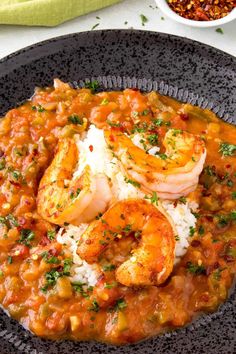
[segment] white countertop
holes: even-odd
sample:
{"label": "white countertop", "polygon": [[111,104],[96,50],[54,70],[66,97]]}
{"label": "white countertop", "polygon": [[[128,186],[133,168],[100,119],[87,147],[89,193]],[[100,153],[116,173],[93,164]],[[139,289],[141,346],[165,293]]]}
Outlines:
{"label": "white countertop", "polygon": [[[184,26],[166,18],[156,6],[155,0],[126,0],[118,4],[67,22],[57,27],[52,28],[40,27],[10,26],[0,25],[0,58],[31,44],[54,37],[70,33],[90,30],[94,25],[99,24],[95,29],[105,29],[130,28],[156,31],[174,34],[196,40],[210,45],[236,56],[236,20],[221,27],[224,33],[223,34],[216,32],[216,28],[200,29]],[[148,18],[148,22],[143,27],[140,14],[144,15]]]}

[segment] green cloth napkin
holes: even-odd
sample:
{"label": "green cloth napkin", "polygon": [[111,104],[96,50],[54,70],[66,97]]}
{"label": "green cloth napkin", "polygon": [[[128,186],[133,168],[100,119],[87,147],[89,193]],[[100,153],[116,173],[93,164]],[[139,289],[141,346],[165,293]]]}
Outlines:
{"label": "green cloth napkin", "polygon": [[35,26],[54,26],[71,19],[77,17],[121,1],[122,0],[0,0],[0,24],[11,24]]}

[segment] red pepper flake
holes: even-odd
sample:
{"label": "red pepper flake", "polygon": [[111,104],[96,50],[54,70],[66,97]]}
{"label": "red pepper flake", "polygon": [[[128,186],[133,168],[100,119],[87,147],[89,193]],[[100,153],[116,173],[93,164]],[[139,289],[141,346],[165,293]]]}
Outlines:
{"label": "red pepper flake", "polygon": [[224,167],[229,168],[232,166],[229,164],[228,164]]}
{"label": "red pepper flake", "polygon": [[93,152],[93,148],[94,149],[92,144],[91,146],[90,144],[89,148],[90,152]]}
{"label": "red pepper flake", "polygon": [[168,3],[171,9],[181,16],[187,19],[199,21],[211,21],[219,19],[224,17],[228,15],[236,6],[235,0],[167,0]]}
{"label": "red pepper flake", "polygon": [[189,119],[189,115],[185,113],[180,113],[180,116],[181,120],[186,121],[190,120]]}

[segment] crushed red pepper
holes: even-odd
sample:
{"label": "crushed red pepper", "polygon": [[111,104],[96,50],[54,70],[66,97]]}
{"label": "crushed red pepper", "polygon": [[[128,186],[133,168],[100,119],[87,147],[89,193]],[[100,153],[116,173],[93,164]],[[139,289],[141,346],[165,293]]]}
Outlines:
{"label": "crushed red pepper", "polygon": [[171,9],[181,16],[188,19],[200,21],[210,21],[219,19],[224,17],[230,13],[236,6],[236,0],[167,0],[168,3]]}

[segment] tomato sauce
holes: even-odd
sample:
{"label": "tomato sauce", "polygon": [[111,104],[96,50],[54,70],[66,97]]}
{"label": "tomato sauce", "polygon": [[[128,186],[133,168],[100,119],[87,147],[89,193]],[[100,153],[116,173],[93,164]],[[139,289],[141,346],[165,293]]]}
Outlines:
{"label": "tomato sauce", "polygon": [[[93,93],[94,83],[91,88],[73,89],[57,80],[54,88],[36,89],[34,97],[17,108],[9,111],[0,122],[0,301],[9,314],[37,335],[53,339],[97,340],[117,344],[133,343],[170,329],[183,326],[203,312],[213,312],[227,297],[232,284],[236,266],[236,145],[236,128],[220,120],[210,111],[179,102],[154,92],[142,93],[136,90],[127,89],[122,92],[109,92]],[[102,266],[104,273],[94,288],[88,288],[85,293],[80,284],[71,284],[69,280],[71,261],[62,245],[55,240],[58,227],[42,219],[37,211],[36,199],[39,181],[55,155],[58,139],[83,132],[92,122],[99,128],[110,126],[127,133],[150,130],[161,141],[169,127],[188,131],[202,136],[207,146],[207,157],[197,190],[194,192],[199,204],[196,229],[190,230],[190,246],[167,281],[160,287],[131,288],[123,286],[115,281],[114,269],[116,265],[112,263],[118,253],[128,256],[136,241],[129,237],[118,241],[105,252],[106,264]]]}

